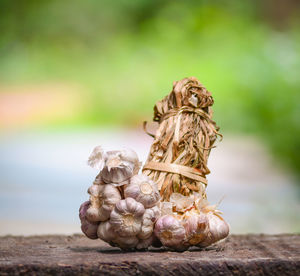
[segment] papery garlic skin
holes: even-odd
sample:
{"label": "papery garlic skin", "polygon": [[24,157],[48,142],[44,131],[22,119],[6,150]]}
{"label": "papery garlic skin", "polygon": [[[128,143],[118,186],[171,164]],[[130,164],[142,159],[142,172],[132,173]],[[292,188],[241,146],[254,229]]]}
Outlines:
{"label": "papery garlic skin", "polygon": [[138,157],[134,151],[128,149],[120,151],[108,151],[106,154],[105,164],[101,172],[102,180],[106,183],[114,183],[116,184],[121,183],[127,180],[139,171],[139,162]]}
{"label": "papery garlic skin", "polygon": [[206,214],[200,214],[192,213],[185,221],[186,239],[189,245],[193,246],[198,244],[206,239],[208,234],[209,227],[208,220]]}
{"label": "papery garlic skin", "polygon": [[154,230],[154,225],[158,218],[159,218],[161,214],[160,209],[156,206],[153,207],[148,209],[146,209],[142,219],[142,225],[140,233],[138,234],[138,238],[143,239],[148,239],[152,234]]}
{"label": "papery garlic skin", "polygon": [[115,206],[110,216],[110,222],[113,227],[114,231],[121,236],[135,236],[140,232],[142,224],[142,219],[145,209],[143,205],[132,198],[127,198],[123,200],[120,200]]}
{"label": "papery garlic skin", "polygon": [[170,202],[176,207],[176,211],[183,212],[188,209],[192,207],[194,203],[194,201],[193,197],[191,197],[185,196],[179,193],[172,193],[170,197]]}
{"label": "papery garlic skin", "polygon": [[88,238],[93,239],[97,239],[98,237],[97,235],[98,223],[94,223],[87,220],[86,215],[86,213],[89,207],[90,207],[90,203],[91,202],[87,201],[83,203],[82,203],[79,209],[79,216],[81,223],[81,229],[82,231]]}
{"label": "papery garlic skin", "polygon": [[208,246],[214,243],[227,237],[229,233],[229,226],[227,222],[220,216],[219,215],[212,212],[208,212],[210,213],[207,213],[207,217],[209,225],[209,229],[208,233],[206,237],[203,241],[198,244],[199,246],[204,247]]}
{"label": "papery garlic skin", "polygon": [[88,220],[94,222],[105,221],[109,219],[112,210],[116,204],[118,202],[121,200],[121,196],[119,191],[117,188],[110,184],[105,184],[107,185],[93,185],[88,189],[88,193],[91,195],[90,198],[91,205],[89,209],[87,211],[86,216]]}
{"label": "papery garlic skin", "polygon": [[148,177],[145,175],[142,174],[138,175],[134,175],[130,180],[130,184],[126,186],[125,190],[124,191],[125,197],[130,197],[143,204],[145,208],[150,208],[154,206],[159,200],[160,199],[160,195],[158,189],[157,184]]}
{"label": "papery garlic skin", "polygon": [[155,235],[159,238],[163,245],[171,248],[180,250],[185,249],[187,248],[184,244],[183,246],[183,242],[185,239],[185,229],[179,220],[174,217],[170,215],[166,215],[161,217],[156,222],[154,231]]}
{"label": "papery garlic skin", "polygon": [[97,232],[98,238],[99,238],[104,241],[109,243],[110,242],[116,239],[118,236],[114,231],[112,226],[110,222],[111,221],[104,221],[106,222],[101,222],[98,227]]}
{"label": "papery garlic skin", "polygon": [[94,148],[90,156],[89,157],[88,161],[88,165],[99,170],[102,170],[104,166],[106,156],[101,146],[98,146]]}

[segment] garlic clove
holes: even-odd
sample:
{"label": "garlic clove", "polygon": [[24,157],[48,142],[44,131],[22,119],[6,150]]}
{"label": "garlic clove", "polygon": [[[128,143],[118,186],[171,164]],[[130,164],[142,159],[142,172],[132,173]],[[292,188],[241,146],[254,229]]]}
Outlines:
{"label": "garlic clove", "polygon": [[185,222],[186,238],[186,239],[190,246],[196,245],[205,240],[208,234],[208,220],[206,215],[204,214],[193,214],[188,218],[187,218]]}
{"label": "garlic clove", "polygon": [[94,222],[104,221],[109,220],[110,214],[117,202],[121,201],[121,194],[117,188],[110,184],[104,185],[92,185],[88,190],[90,196],[90,206],[87,211],[86,216],[89,221]]}
{"label": "garlic clove", "polygon": [[148,177],[145,175],[141,174],[139,175],[134,175],[130,180],[130,184],[125,187],[124,193],[125,197],[130,197],[143,204],[145,208],[150,208],[154,206],[159,200],[160,199],[160,195],[158,189],[157,184]]}
{"label": "garlic clove", "polygon": [[158,218],[160,217],[161,213],[158,207],[156,206],[153,207],[145,210],[142,221],[142,225],[140,233],[138,234],[138,238],[142,239],[146,239],[150,237],[152,234],[154,229],[154,225]]}
{"label": "garlic clove", "polygon": [[172,193],[172,194],[170,197],[170,202],[176,207],[176,211],[183,212],[188,209],[192,207],[194,203],[194,199],[191,197],[185,196],[179,193]]}
{"label": "garlic clove", "polygon": [[96,239],[98,238],[97,233],[98,223],[93,223],[89,222],[86,218],[86,213],[90,205],[90,203],[91,202],[87,201],[82,204],[81,205],[79,211],[79,216],[81,223],[81,229],[84,234],[89,238],[92,239]]}
{"label": "garlic clove", "polygon": [[198,244],[199,246],[204,247],[208,246],[214,243],[227,237],[229,233],[229,226],[227,222],[220,216],[219,215],[212,212],[208,213],[207,212],[207,217],[209,225],[209,230],[207,236],[203,241]]}
{"label": "garlic clove", "polygon": [[143,205],[132,198],[128,198],[119,201],[115,206],[110,215],[110,222],[113,227],[114,231],[121,236],[135,236],[140,232],[142,223],[142,219],[145,209]]}
{"label": "garlic clove", "polygon": [[185,238],[185,229],[179,220],[170,215],[166,215],[161,217],[156,221],[154,232],[159,239],[165,247],[166,246],[174,249],[183,250],[187,247],[183,245],[183,242]]}
{"label": "garlic clove", "polygon": [[105,160],[105,154],[101,146],[98,146],[94,148],[90,156],[89,157],[88,161],[88,165],[99,170],[102,170],[104,166]]}
{"label": "garlic clove", "polygon": [[105,221],[107,222],[101,222],[98,227],[97,232],[98,237],[102,240],[106,242],[111,242],[111,241],[116,239],[117,238],[117,234],[114,231],[112,227],[112,226],[109,221]]}

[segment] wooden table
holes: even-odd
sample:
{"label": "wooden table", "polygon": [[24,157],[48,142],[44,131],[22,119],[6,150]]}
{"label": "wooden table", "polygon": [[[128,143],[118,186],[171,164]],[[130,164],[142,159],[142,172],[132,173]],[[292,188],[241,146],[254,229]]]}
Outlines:
{"label": "wooden table", "polygon": [[300,235],[285,234],[281,235],[232,235],[225,241],[205,249],[192,248],[188,251],[182,252],[171,252],[162,248],[158,249],[152,248],[148,251],[122,252],[119,248],[114,248],[99,240],[90,240],[82,235],[64,236],[57,235],[24,237],[10,236],[0,237],[0,275],[63,275],[67,274],[94,275],[216,275],[300,275]]}

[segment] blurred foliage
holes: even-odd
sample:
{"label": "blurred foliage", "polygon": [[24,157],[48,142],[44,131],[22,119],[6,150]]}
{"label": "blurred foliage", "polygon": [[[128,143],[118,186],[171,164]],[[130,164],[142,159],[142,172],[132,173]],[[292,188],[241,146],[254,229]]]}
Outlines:
{"label": "blurred foliage", "polygon": [[[223,131],[255,133],[261,135],[279,158],[300,173],[300,127],[299,101],[300,79],[300,58],[299,5],[294,1],[286,1],[286,5],[290,5],[290,9],[282,9],[277,4],[285,1],[234,0],[197,0],[192,1],[128,0],[103,1],[93,0],[57,0],[51,1],[29,0],[20,1],[0,0],[0,82],[18,84],[54,81],[81,84],[82,104],[76,116],[71,119],[53,122],[56,124],[73,125],[125,124],[136,125],[145,119],[151,119],[153,104],[171,90],[172,82],[187,76],[196,76],[212,92],[215,99],[215,119]],[[286,12],[278,16],[273,16],[278,12]]]}

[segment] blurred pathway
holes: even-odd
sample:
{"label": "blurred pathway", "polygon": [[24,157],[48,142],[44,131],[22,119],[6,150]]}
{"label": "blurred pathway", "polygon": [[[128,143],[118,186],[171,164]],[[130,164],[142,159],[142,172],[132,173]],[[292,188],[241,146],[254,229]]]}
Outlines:
{"label": "blurred pathway", "polygon": [[[141,160],[145,162],[152,139],[139,130],[104,129],[100,131],[92,130],[57,133],[36,132],[0,135],[0,235],[8,234],[25,235],[53,233],[69,234],[80,231],[78,212],[79,205],[88,198],[87,189],[91,184],[97,172],[87,166],[86,161],[94,146],[101,144],[107,150],[128,147],[136,150]],[[267,233],[300,232],[300,208],[299,193],[290,176],[272,163],[269,155],[258,141],[250,137],[234,137],[225,134],[225,139],[212,152],[209,164],[212,173],[208,177],[208,198],[211,203],[216,203],[225,196],[220,205],[226,219],[230,223],[232,233],[263,232]]]}

